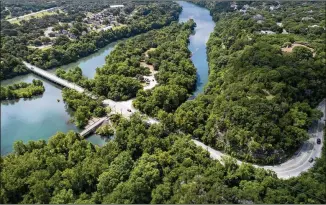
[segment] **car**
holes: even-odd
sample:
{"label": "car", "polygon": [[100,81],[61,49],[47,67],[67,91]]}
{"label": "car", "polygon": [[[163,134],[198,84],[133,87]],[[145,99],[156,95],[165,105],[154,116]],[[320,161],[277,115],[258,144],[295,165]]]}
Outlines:
{"label": "car", "polygon": [[126,110],[129,112],[131,112],[131,110],[129,109]]}
{"label": "car", "polygon": [[312,158],[311,158],[307,161],[311,163],[315,160]]}
{"label": "car", "polygon": [[321,139],[319,138],[317,138],[317,144],[321,144]]}

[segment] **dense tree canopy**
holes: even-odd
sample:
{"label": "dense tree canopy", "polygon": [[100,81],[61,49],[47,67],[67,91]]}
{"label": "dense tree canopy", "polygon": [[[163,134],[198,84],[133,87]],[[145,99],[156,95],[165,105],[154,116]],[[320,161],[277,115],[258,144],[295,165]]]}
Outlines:
{"label": "dense tree canopy", "polygon": [[19,59],[8,53],[3,49],[1,49],[0,64],[0,80],[2,80],[6,78],[14,77],[14,76],[28,73],[28,72],[25,66]]}
{"label": "dense tree canopy", "polygon": [[257,203],[325,203],[326,197],[324,186],[326,169],[324,161],[326,156],[326,150],[324,146],[322,159],[318,159],[314,168],[300,177],[287,180],[277,179],[275,174],[254,167],[248,164],[237,165],[233,159],[224,159],[224,165],[217,161],[211,160],[208,153],[191,142],[189,137],[183,134],[167,133],[164,129],[162,124],[154,124],[149,127],[135,114],[130,121],[121,118],[117,123],[115,138],[102,147],[95,146],[83,139],[76,133],[70,132],[66,134],[58,133],[47,142],[43,141],[30,141],[27,145],[18,140],[14,146],[14,153],[1,158],[1,177],[2,181],[0,203],[7,203],[165,203]]}
{"label": "dense tree canopy", "polygon": [[[200,138],[204,142],[227,152],[233,156],[254,162],[273,163],[285,160],[287,156],[291,156],[304,140],[308,139],[307,129],[315,119],[320,118],[321,113],[313,108],[326,96],[325,41],[325,31],[321,36],[303,33],[278,34],[266,35],[259,33],[261,22],[256,21],[259,16],[264,22],[271,21],[276,25],[278,21],[277,17],[283,14],[287,9],[300,11],[304,8],[315,9],[310,13],[326,12],[314,3],[303,5],[297,3],[295,8],[290,8],[294,4],[282,2],[279,10],[267,10],[261,2],[249,4],[256,9],[248,9],[246,13],[240,12],[241,4],[238,10],[230,9],[230,2],[221,3],[211,2],[199,2],[210,9],[217,23],[215,29],[208,42],[208,55],[210,71],[208,84],[203,95],[190,102],[188,102],[177,110],[175,119],[178,126],[185,132]],[[295,45],[300,45],[293,48],[290,52],[283,48]],[[299,14],[294,18],[301,18]]]}
{"label": "dense tree canopy", "polygon": [[[95,76],[91,83],[93,87],[89,89],[98,95],[107,97],[114,100],[125,100],[138,96],[134,105],[146,114],[156,115],[158,110],[163,109],[169,112],[173,111],[183,102],[187,99],[187,94],[193,90],[196,79],[196,72],[194,67],[189,58],[190,54],[187,48],[189,35],[195,25],[193,21],[182,24],[173,23],[169,26],[140,35],[119,43],[106,59],[106,63],[103,67],[98,68]],[[143,66],[143,63],[153,66],[154,70],[160,71],[156,75],[157,80],[160,85],[150,91],[145,92],[141,91],[142,87],[138,78],[136,77],[150,74],[149,68]],[[165,89],[165,93],[159,93]],[[158,93],[154,96],[152,93]]]}
{"label": "dense tree canopy", "polygon": [[3,100],[10,100],[20,98],[29,98],[34,96],[39,95],[44,93],[45,89],[41,80],[35,80],[35,79],[31,82],[33,83],[24,83],[26,82],[17,83],[7,86],[1,86],[1,95],[0,99]]}
{"label": "dense tree canopy", "polygon": [[[169,35],[170,39],[158,44],[154,41],[157,45],[155,47],[156,49],[148,52],[148,57],[146,58],[146,62],[153,65],[154,70],[159,71],[155,76],[159,84],[154,89],[145,91],[139,91],[136,99],[132,104],[141,111],[149,115],[156,116],[159,110],[163,110],[167,112],[172,112],[187,99],[189,94],[193,91],[196,81],[196,71],[194,66],[189,58],[190,57],[190,53],[187,47],[188,43],[188,39],[195,24],[191,19],[190,21],[182,25],[182,30],[175,34],[171,33]],[[155,35],[155,39],[157,39],[158,35]]]}
{"label": "dense tree canopy", "polygon": [[89,119],[94,116],[95,117],[102,117],[106,115],[106,111],[102,104],[101,99],[95,100],[88,96],[84,93],[80,93],[74,90],[66,88],[63,88],[62,93],[63,99],[66,104],[70,108],[74,111],[73,116],[73,120],[78,127],[83,127],[87,124]]}
{"label": "dense tree canopy", "polygon": [[[49,40],[44,37],[44,30],[50,26],[58,27],[56,26],[63,22],[65,23],[73,22],[73,28],[79,28],[78,33],[86,29],[78,26],[77,17],[71,17],[75,15],[72,10],[77,9],[74,0],[66,4],[68,5],[74,4],[76,7],[68,6],[67,10],[68,14],[57,14],[45,16],[41,18],[33,18],[28,21],[21,21],[20,24],[13,24],[3,20],[1,22],[1,45],[2,51],[16,57],[19,57],[35,65],[44,69],[48,69],[73,62],[83,57],[87,56],[110,43],[117,40],[129,37],[155,29],[161,28],[168,25],[172,22],[178,19],[178,16],[181,11],[181,7],[175,3],[154,3],[146,5],[138,6],[139,11],[132,15],[132,18],[127,20],[126,25],[118,28],[99,31],[92,31],[80,36],[76,39],[70,39],[66,36],[55,37],[54,44],[46,49],[33,48],[28,44],[38,45]],[[1,66],[1,79],[7,79],[20,74],[24,74],[23,68],[10,69],[5,66]],[[95,10],[103,10],[103,3],[108,7],[110,2],[98,2]],[[91,12],[92,8],[87,6],[77,12],[85,13],[87,9]],[[10,55],[4,55],[7,61],[12,61]],[[146,10],[148,12],[140,12]]]}
{"label": "dense tree canopy", "polygon": [[[274,5],[269,2],[260,7],[261,2],[237,2],[240,9],[246,3],[257,9],[249,9],[246,16],[230,7],[230,2],[196,1],[196,3],[209,8],[216,22],[216,28],[208,43],[208,55],[210,69],[209,82],[203,94],[179,106],[193,89],[195,82],[195,69],[188,58],[187,41],[193,23],[175,24],[158,31],[152,31],[118,45],[120,49],[116,49],[107,59],[106,65],[98,70],[94,81],[83,78],[79,68],[69,71],[58,70],[57,74],[78,84],[89,82],[89,90],[101,95],[121,98],[125,94],[135,93],[133,85],[138,83],[136,76],[148,73],[147,69],[140,67],[140,61],[153,65],[154,69],[159,71],[156,77],[160,85],[149,91],[139,91],[134,105],[147,114],[158,116],[160,123],[146,124],[136,112],[128,121],[119,115],[111,115],[112,126],[101,127],[97,132],[107,135],[114,133],[114,137],[102,147],[95,146],[74,132],[58,133],[45,142],[44,140],[27,142],[17,141],[14,145],[14,152],[1,158],[1,172],[0,203],[182,203],[206,204],[211,203],[286,203],[290,204],[309,203],[326,204],[326,163],[326,146],[323,147],[321,159],[317,159],[312,169],[295,178],[286,180],[278,179],[275,173],[244,163],[239,166],[233,158],[224,158],[221,162],[210,159],[208,152],[198,147],[191,141],[191,137],[196,137],[210,145],[221,149],[235,157],[255,162],[269,163],[273,161],[281,161],[300,145],[307,137],[307,129],[321,113],[313,109],[326,94],[325,48],[324,35],[308,34],[299,29],[298,33],[267,35],[257,33],[262,27],[252,17],[264,11],[266,26],[278,20],[279,15],[283,13],[285,22],[288,18],[283,9],[287,8],[296,15],[295,11],[313,11],[315,16],[319,8],[309,3],[302,5],[282,2],[282,11],[269,11],[266,6]],[[77,125],[84,125],[91,116],[99,116],[104,114],[100,100],[94,100],[86,95],[64,88],[63,97],[66,103],[74,112],[74,118]],[[286,52],[281,49],[296,44],[301,44],[290,52]],[[141,13],[147,15],[150,11],[144,8]],[[120,85],[119,81],[125,82],[128,86]],[[145,55],[150,48],[157,48],[150,51]]]}

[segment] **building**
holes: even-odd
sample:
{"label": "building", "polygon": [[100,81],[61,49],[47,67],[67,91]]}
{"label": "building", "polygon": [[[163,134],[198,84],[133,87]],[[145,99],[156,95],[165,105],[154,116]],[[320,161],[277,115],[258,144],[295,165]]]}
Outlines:
{"label": "building", "polygon": [[109,29],[112,29],[114,27],[112,26],[108,26],[104,28],[101,30],[105,31]]}
{"label": "building", "polygon": [[124,5],[110,5],[110,8],[120,8],[124,7]]}

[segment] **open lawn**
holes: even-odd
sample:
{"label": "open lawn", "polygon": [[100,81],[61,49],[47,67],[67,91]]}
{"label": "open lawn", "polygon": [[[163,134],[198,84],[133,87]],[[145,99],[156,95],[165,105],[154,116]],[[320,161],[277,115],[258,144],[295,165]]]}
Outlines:
{"label": "open lawn", "polygon": [[7,20],[11,23],[20,24],[21,21],[23,20],[28,21],[33,18],[41,18],[48,15],[53,15],[57,14],[57,11],[60,13],[64,13],[61,9],[55,10],[56,11],[51,11],[48,9],[46,10],[45,10],[29,14],[22,16],[9,19]]}

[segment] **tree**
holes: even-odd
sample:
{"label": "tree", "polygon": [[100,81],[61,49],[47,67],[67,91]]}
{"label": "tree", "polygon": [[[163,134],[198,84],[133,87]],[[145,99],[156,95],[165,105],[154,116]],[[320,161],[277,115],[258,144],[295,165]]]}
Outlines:
{"label": "tree", "polygon": [[313,56],[312,52],[309,50],[310,49],[302,46],[296,46],[295,48],[294,46],[292,53],[293,51],[293,54],[296,58],[300,60],[305,59],[307,60],[313,57]]}
{"label": "tree", "polygon": [[102,117],[106,115],[106,109],[103,107],[96,107],[94,110],[94,115],[97,117]]}
{"label": "tree", "polygon": [[82,127],[86,125],[88,121],[88,119],[91,114],[90,115],[90,111],[89,107],[85,106],[80,106],[80,108],[79,106],[74,114],[74,116],[75,122],[78,127]]}
{"label": "tree", "polygon": [[65,189],[61,189],[63,190],[58,191],[56,195],[51,198],[53,199],[49,202],[53,204],[57,204],[72,203],[74,200],[73,191],[71,189],[67,190]]}

